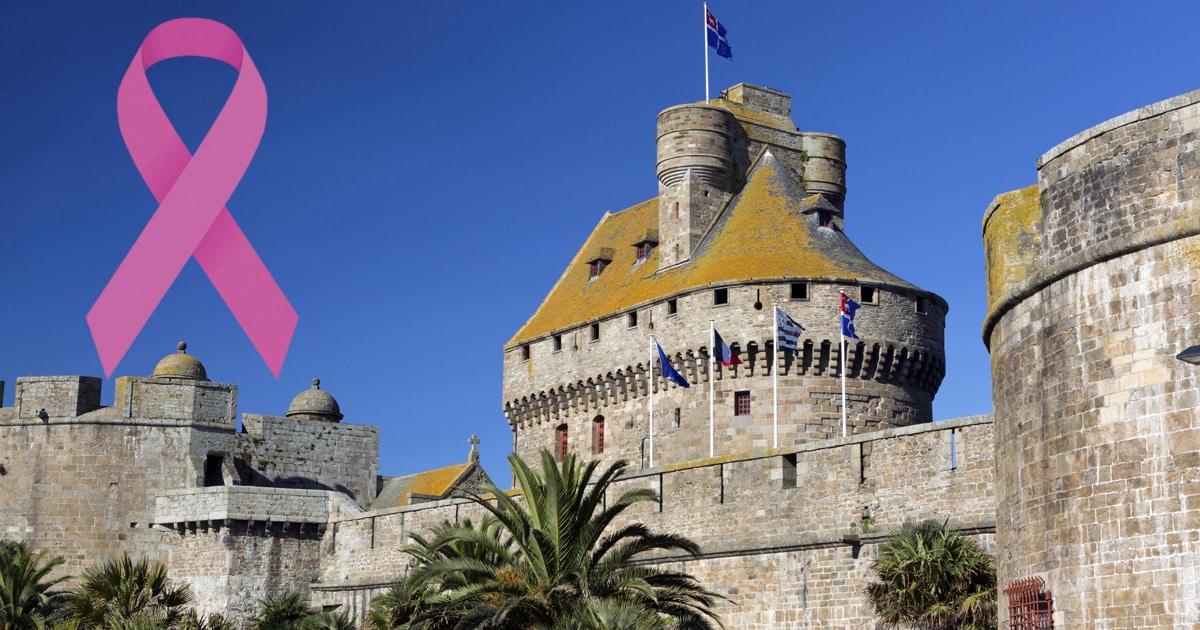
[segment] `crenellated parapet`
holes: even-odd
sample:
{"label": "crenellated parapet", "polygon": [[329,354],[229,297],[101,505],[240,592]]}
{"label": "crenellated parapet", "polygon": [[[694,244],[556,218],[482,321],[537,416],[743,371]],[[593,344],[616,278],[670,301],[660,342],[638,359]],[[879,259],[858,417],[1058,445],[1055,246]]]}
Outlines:
{"label": "crenellated parapet", "polygon": [[[664,389],[679,389],[678,385],[656,378],[649,378],[649,364],[645,361],[505,401],[504,411],[511,428],[517,430],[538,424],[554,423],[579,413],[597,412],[624,404]],[[945,375],[944,357],[921,349],[884,343],[855,340],[846,345],[847,379],[918,388],[933,397]],[[727,367],[710,362],[708,347],[690,348],[669,356],[672,366],[694,386],[708,384],[714,380],[736,384],[737,380],[771,376],[774,342],[769,339],[749,342],[743,351],[734,343],[734,351],[744,363]],[[777,354],[776,366],[785,386],[790,386],[789,377],[814,376],[838,376],[840,346],[838,339],[805,339],[796,353],[782,351]]]}

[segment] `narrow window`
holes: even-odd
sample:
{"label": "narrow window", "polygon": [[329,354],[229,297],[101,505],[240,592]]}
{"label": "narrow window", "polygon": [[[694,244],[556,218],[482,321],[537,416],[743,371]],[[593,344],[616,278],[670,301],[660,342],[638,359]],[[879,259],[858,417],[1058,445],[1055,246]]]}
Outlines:
{"label": "narrow window", "polygon": [[823,228],[832,228],[833,224],[832,219],[832,214],[827,211],[818,211],[819,222],[819,226]]}
{"label": "narrow window", "polygon": [[750,391],[736,391],[734,399],[735,411],[736,416],[750,415]]}
{"label": "narrow window", "polygon": [[594,454],[601,454],[604,452],[605,432],[605,420],[603,416],[597,416],[593,421],[593,450]]}
{"label": "narrow window", "polygon": [[677,314],[678,310],[677,299],[669,299],[667,302],[667,315],[673,315]]}
{"label": "narrow window", "polygon": [[675,212],[677,216],[677,218],[682,218],[683,215],[681,211],[679,202],[675,202]]}
{"label": "narrow window", "polygon": [[791,283],[790,288],[790,298],[794,300],[805,300],[809,299],[808,292],[808,283]]}
{"label": "narrow window", "polygon": [[950,434],[950,466],[951,470],[957,470],[958,466],[957,457],[957,452],[956,429],[951,429]]}
{"label": "narrow window", "polygon": [[598,341],[600,338],[600,325],[598,322],[591,324],[590,329],[590,337],[591,341]]}
{"label": "narrow window", "polygon": [[223,465],[223,456],[219,454],[209,454],[206,459],[204,473],[204,487],[210,487],[221,486],[225,485],[222,471]]}
{"label": "narrow window", "polygon": [[860,289],[860,303],[865,304],[878,304],[878,293],[875,287],[863,286]]}
{"label": "narrow window", "polygon": [[709,191],[707,190],[703,190],[703,195],[704,197],[708,197],[709,195]]}
{"label": "narrow window", "polygon": [[560,352],[562,349],[562,335],[555,335],[553,338],[553,352]]}
{"label": "narrow window", "polygon": [[674,408],[673,428],[681,428],[681,408]]}
{"label": "narrow window", "polygon": [[556,427],[556,439],[554,452],[557,460],[562,461],[568,453],[568,438],[567,425],[563,424]]}
{"label": "narrow window", "polygon": [[594,279],[598,277],[604,268],[606,261],[597,259],[589,262],[589,279]]}
{"label": "narrow window", "polygon": [[634,328],[638,326],[638,315],[637,311],[633,311],[628,314],[627,319],[627,323],[629,328]]}
{"label": "narrow window", "polygon": [[927,314],[928,308],[927,299],[923,297],[918,297],[915,303],[915,307],[916,313],[921,314]]}
{"label": "narrow window", "polygon": [[528,361],[531,356],[531,347],[527,344],[521,346],[521,353],[523,361]]}
{"label": "narrow window", "polygon": [[728,288],[721,288],[715,289],[713,295],[714,305],[723,305],[728,303]]}

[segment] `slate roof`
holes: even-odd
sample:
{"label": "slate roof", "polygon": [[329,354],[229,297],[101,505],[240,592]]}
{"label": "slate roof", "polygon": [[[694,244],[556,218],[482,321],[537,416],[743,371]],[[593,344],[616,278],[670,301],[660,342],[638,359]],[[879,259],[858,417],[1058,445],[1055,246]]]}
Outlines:
{"label": "slate roof", "polygon": [[426,500],[437,500],[449,497],[454,489],[479,464],[474,462],[460,464],[403,476],[385,478],[378,494],[371,506],[372,510],[406,506],[419,501],[413,501],[414,498],[422,498]]}
{"label": "slate roof", "polygon": [[[606,213],[535,313],[505,346],[508,347],[705,286],[762,281],[848,281],[852,283],[872,283],[911,290],[945,305],[940,297],[920,289],[872,263],[840,230],[818,227],[817,211],[824,202],[819,195],[807,195],[796,178],[767,151],[752,167],[742,190],[726,205],[688,262],[658,272],[658,247],[643,262],[635,262],[635,244],[658,227],[658,198],[651,199],[616,213]],[[587,262],[605,250],[612,250],[612,260],[597,278],[590,280]]]}

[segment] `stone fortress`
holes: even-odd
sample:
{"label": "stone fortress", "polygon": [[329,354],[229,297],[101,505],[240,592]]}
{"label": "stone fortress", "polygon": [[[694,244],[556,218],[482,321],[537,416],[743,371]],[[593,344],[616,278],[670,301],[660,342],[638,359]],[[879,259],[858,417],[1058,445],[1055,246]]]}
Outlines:
{"label": "stone fortress", "polygon": [[[883,535],[908,519],[944,519],[997,554],[1000,585],[1032,584],[1059,628],[1191,627],[1199,623],[1200,447],[1196,369],[1174,358],[1192,342],[1200,224],[1193,206],[1200,91],[1112,120],[1059,146],[1038,161],[1039,185],[997,197],[984,218],[990,311],[983,332],[993,358],[995,415],[932,422],[932,402],[946,370],[942,335],[948,304],[871,263],[847,237],[844,142],[833,136],[796,130],[787,94],[742,83],[712,101],[669,108],[658,116],[658,197],[603,217],[543,302],[504,348],[503,410],[513,432],[513,451],[529,459],[542,450],[634,463],[621,485],[651,487],[661,496],[628,517],[696,540],[704,551],[699,559],[667,558],[731,599],[718,609],[729,629],[874,627],[862,590]],[[371,599],[411,566],[401,549],[411,533],[479,512],[455,493],[488,481],[473,450],[466,463],[399,478],[378,476],[378,429],[344,423],[336,401],[314,381],[281,416],[243,414],[238,429],[235,385],[214,383],[184,347],[155,366],[152,376],[116,378],[113,407],[100,407],[100,378],[19,377],[11,408],[0,408],[0,536],[63,555],[70,573],[125,552],[168,564],[172,578],[191,583],[201,609],[247,620],[260,599],[295,588],[320,606],[339,607],[361,619]],[[841,348],[837,317],[840,290],[862,303],[845,358],[848,435],[842,436]],[[796,353],[777,350],[772,330],[774,304],[806,328]],[[692,386],[685,389],[652,376],[651,334]],[[710,324],[731,344],[742,365],[710,366]],[[1001,595],[1001,620],[1022,626]]]}

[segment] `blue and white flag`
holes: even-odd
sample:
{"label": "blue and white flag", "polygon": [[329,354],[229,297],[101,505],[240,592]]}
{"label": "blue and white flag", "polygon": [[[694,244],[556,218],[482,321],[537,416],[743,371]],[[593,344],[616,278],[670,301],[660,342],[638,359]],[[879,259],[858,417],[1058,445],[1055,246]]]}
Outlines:
{"label": "blue and white flag", "polygon": [[854,320],[857,310],[861,307],[858,303],[851,299],[842,291],[840,294],[840,307],[841,315],[842,335],[850,338],[859,339],[856,334],[854,326]]}
{"label": "blue and white flag", "polygon": [[776,324],[778,331],[778,338],[777,342],[780,349],[786,350],[798,353],[799,337],[805,330],[800,324],[796,322],[786,313],[777,306],[775,308]]}
{"label": "blue and white flag", "polygon": [[706,10],[706,23],[707,39],[709,47],[713,48],[719,56],[729,59],[732,59],[731,48],[726,37],[726,29],[716,19],[711,12]]}
{"label": "blue and white flag", "polygon": [[675,383],[681,387],[689,388],[690,384],[679,372],[675,370],[662,349],[660,344],[655,342],[660,358],[661,372],[661,376]]}

